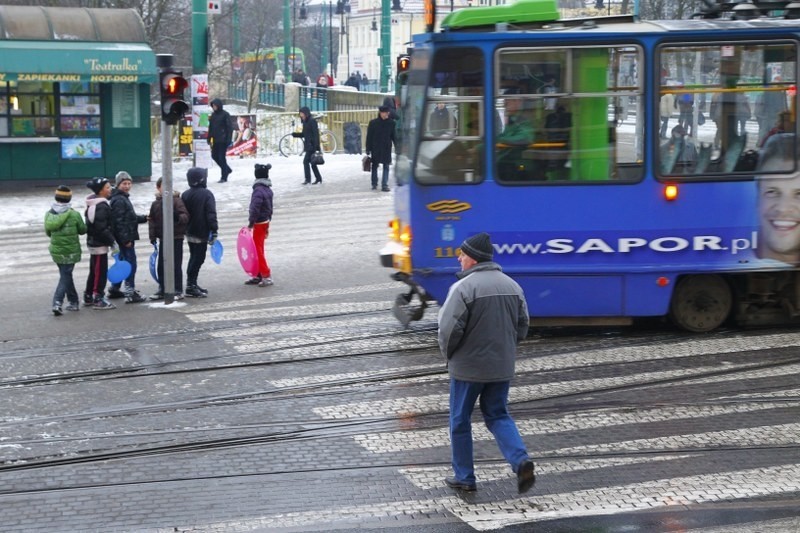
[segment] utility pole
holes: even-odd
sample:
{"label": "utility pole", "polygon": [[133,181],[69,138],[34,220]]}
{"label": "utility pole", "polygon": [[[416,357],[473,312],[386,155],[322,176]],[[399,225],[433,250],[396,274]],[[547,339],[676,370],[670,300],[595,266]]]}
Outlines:
{"label": "utility pole", "polygon": [[207,59],[209,46],[207,32],[208,25],[207,2],[203,0],[192,0],[192,74],[199,74],[207,72]]}
{"label": "utility pole", "polygon": [[391,69],[390,55],[391,53],[391,35],[390,0],[381,0],[381,5],[380,64],[380,88],[381,92],[388,92],[388,85]]}
{"label": "utility pole", "polygon": [[290,19],[289,15],[290,5],[290,0],[284,0],[283,9],[283,34],[284,48],[284,76],[287,81],[291,81],[291,72],[289,71],[290,39]]}

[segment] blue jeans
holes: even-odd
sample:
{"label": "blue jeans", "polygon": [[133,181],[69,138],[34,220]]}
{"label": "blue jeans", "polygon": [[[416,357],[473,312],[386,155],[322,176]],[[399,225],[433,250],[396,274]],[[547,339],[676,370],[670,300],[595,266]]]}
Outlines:
{"label": "blue jeans", "polygon": [[[389,170],[390,166],[386,164],[382,164],[382,174],[381,185],[382,189],[388,188]],[[377,187],[378,181],[377,171],[378,163],[373,163],[371,171],[371,179],[372,187],[375,188]]]}
{"label": "blue jeans", "polygon": [[[119,250],[119,260],[123,260],[129,262],[131,265],[131,272],[127,279],[124,280],[126,290],[123,292],[132,293],[135,289],[135,277],[137,269],[137,261],[135,249],[135,244],[130,247],[121,246]],[[122,283],[118,283],[114,284],[111,284],[111,290],[119,291],[121,287]]]}
{"label": "blue jeans", "polygon": [[74,264],[57,264],[60,276],[58,284],[53,297],[53,305],[61,305],[64,300],[64,296],[66,295],[70,303],[77,304],[79,303],[79,297],[74,283],[73,276]]}
{"label": "blue jeans", "polygon": [[450,378],[450,432],[452,456],[452,465],[456,480],[460,482],[475,484],[473,456],[473,445],[471,427],[471,417],[476,399],[480,399],[480,407],[486,426],[493,435],[502,454],[515,472],[522,461],[528,459],[527,451],[516,426],[507,409],[509,382],[478,383],[461,381]]}

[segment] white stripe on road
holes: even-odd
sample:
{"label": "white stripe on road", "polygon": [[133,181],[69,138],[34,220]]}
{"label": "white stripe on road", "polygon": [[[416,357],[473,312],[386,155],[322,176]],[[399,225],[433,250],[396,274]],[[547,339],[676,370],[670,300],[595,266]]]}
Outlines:
{"label": "white stripe on road", "polygon": [[[680,510],[697,505],[800,492],[800,465],[791,464],[770,467],[720,473],[659,479],[645,482],[550,494],[539,494],[536,487],[525,496],[499,501],[471,501],[454,495],[436,496],[443,491],[448,492],[441,480],[449,472],[442,468],[435,473],[439,483],[433,485],[430,481],[433,469],[404,469],[403,474],[414,484],[435,493],[429,499],[379,502],[355,506],[340,506],[300,512],[284,512],[252,519],[190,525],[209,533],[231,531],[252,531],[282,528],[310,528],[319,529],[341,527],[351,524],[362,527],[380,527],[383,522],[398,525],[397,520],[413,520],[420,525],[426,525],[425,515],[440,515],[444,509],[476,530],[486,531],[523,523],[583,516],[610,515],[646,510],[676,508]],[[537,465],[539,480],[553,472],[574,471],[581,468],[572,460],[550,469],[547,464]],[[619,459],[598,460],[593,458],[588,468],[601,468],[619,465]],[[759,530],[758,522],[751,522],[752,530]],[[505,471],[511,485],[516,483]],[[381,488],[376,493],[391,492]],[[164,533],[174,529],[157,530]],[[654,462],[664,458],[652,458]]]}
{"label": "white stripe on road", "polygon": [[[637,409],[632,412],[626,409],[600,409],[578,414],[568,414],[556,419],[531,419],[517,420],[517,426],[522,436],[534,436],[628,425],[656,423],[670,421],[679,429],[681,421],[776,409],[797,407],[795,402],[767,402],[744,405],[740,404],[730,404],[715,406],[661,406],[649,409]],[[355,435],[354,440],[372,453],[396,453],[436,447],[446,447],[450,445],[449,432],[448,427],[426,430],[370,433]],[[483,424],[475,423],[473,427],[473,441],[492,441],[493,437]],[[560,449],[558,453],[568,453]]]}
{"label": "white stripe on road", "polygon": [[[749,370],[743,367],[734,373],[694,379],[687,379],[694,375],[721,370],[720,366],[705,366],[688,369],[651,372],[604,378],[567,381],[512,387],[509,396],[510,402],[516,403],[563,395],[589,392],[601,389],[631,385],[676,378],[685,378],[681,385],[704,383],[714,383],[732,380],[739,380],[781,376],[786,377],[800,372],[800,364],[779,367]],[[362,417],[387,416],[410,416],[435,412],[447,412],[449,408],[448,394],[432,394],[418,397],[402,397],[393,399],[358,402],[314,408],[313,412],[325,419],[346,419]],[[731,370],[737,367],[731,366],[725,370]]]}

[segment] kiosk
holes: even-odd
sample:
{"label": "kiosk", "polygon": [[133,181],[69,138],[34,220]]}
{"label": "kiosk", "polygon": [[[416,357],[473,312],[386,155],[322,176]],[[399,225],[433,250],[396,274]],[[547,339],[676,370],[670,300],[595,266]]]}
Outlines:
{"label": "kiosk", "polygon": [[133,9],[66,8],[30,6],[0,6],[0,181],[64,181],[100,176],[113,177],[119,170],[126,170],[135,178],[149,178],[151,171],[151,144],[149,120],[150,84],[158,80],[155,55],[147,43],[143,21]]}

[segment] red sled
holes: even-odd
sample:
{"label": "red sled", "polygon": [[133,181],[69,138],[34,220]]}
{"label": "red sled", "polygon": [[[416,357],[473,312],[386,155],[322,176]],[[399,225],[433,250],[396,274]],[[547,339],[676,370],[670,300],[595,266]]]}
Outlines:
{"label": "red sled", "polygon": [[257,277],[259,274],[259,263],[251,228],[243,227],[238,234],[237,243],[237,254],[241,265],[245,273],[252,277]]}

